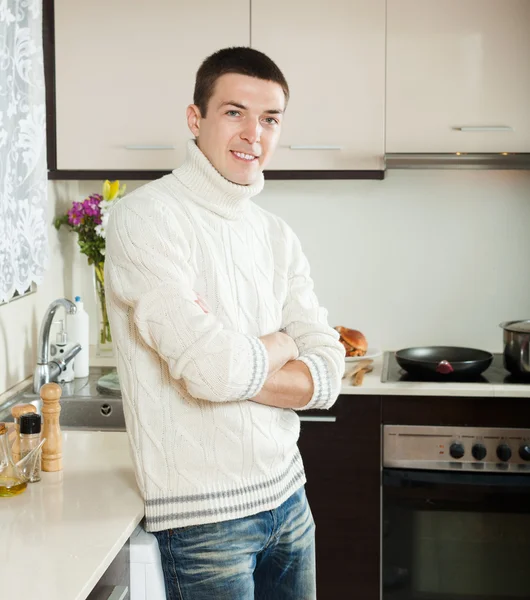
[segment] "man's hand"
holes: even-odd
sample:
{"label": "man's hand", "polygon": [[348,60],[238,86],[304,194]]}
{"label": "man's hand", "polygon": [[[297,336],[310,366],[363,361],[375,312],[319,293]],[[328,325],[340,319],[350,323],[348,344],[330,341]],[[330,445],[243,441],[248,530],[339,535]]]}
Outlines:
{"label": "man's hand", "polygon": [[296,344],[292,338],[283,332],[271,333],[260,338],[267,351],[269,360],[269,366],[268,377],[270,377],[279,371],[285,364],[298,358],[299,352]]}
{"label": "man's hand", "polygon": [[286,364],[277,372],[268,378],[262,389],[257,396],[252,399],[252,401],[266,405],[282,408],[300,409],[307,405],[313,396],[314,388],[313,380],[309,370],[305,363],[300,361],[292,360]]}

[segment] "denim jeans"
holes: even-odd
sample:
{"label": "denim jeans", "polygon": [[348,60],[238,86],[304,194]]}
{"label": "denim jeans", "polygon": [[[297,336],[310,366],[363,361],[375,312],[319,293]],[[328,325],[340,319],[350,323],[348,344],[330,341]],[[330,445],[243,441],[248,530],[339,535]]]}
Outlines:
{"label": "denim jeans", "polygon": [[164,530],[154,534],[157,538],[160,550],[168,600],[316,600],[315,561],[315,526],[303,486],[278,508],[247,517],[223,522]]}

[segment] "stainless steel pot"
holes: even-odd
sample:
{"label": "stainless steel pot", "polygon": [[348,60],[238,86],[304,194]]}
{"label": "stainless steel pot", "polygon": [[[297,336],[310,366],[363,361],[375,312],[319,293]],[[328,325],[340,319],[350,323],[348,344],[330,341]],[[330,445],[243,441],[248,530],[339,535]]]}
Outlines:
{"label": "stainless steel pot", "polygon": [[499,325],[503,328],[504,352],[503,350],[505,368],[513,374],[518,375],[530,376],[530,320],[516,320],[514,321],[505,321]]}

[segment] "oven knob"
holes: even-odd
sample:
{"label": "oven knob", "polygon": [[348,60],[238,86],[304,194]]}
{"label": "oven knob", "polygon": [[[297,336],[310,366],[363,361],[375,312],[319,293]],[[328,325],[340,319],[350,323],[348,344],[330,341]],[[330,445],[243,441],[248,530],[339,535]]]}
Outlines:
{"label": "oven knob", "polygon": [[500,444],[497,448],[497,456],[500,460],[505,462],[509,460],[510,460],[511,456],[512,456],[512,452],[510,448],[507,444]]}
{"label": "oven knob", "polygon": [[475,459],[480,461],[484,459],[487,453],[486,447],[482,444],[478,443],[473,445],[472,450],[472,454]]}
{"label": "oven knob", "polygon": [[465,453],[464,447],[462,443],[457,442],[453,442],[450,447],[449,450],[450,455],[452,458],[459,459],[463,457]]}
{"label": "oven knob", "polygon": [[530,446],[529,444],[525,444],[519,447],[519,456],[525,461],[530,461]]}

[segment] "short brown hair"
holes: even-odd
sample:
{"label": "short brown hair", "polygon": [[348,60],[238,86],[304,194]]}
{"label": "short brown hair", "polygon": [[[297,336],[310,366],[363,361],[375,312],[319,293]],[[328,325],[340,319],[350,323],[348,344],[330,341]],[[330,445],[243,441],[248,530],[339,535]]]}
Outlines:
{"label": "short brown hair", "polygon": [[194,104],[198,106],[202,116],[206,116],[209,101],[213,94],[217,79],[223,75],[230,73],[240,74],[277,83],[282,87],[287,104],[289,97],[289,87],[283,74],[276,64],[265,54],[257,50],[247,47],[230,47],[218,51],[206,58],[197,71],[194,92]]}

